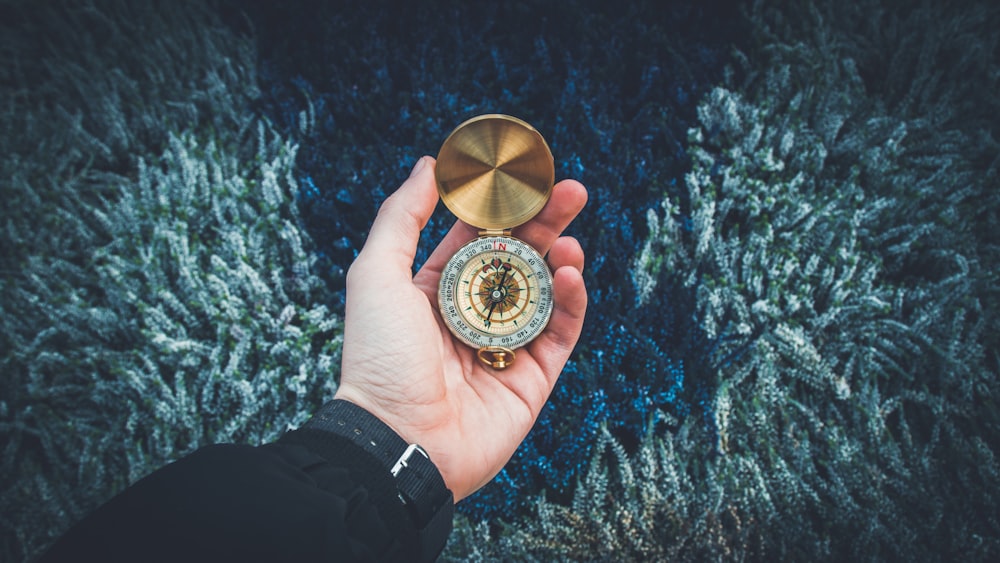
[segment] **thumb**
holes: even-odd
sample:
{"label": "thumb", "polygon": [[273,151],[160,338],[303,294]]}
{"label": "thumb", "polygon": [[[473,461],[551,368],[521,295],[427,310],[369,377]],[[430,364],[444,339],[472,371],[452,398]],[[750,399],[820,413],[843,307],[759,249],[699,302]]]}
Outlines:
{"label": "thumb", "polygon": [[383,203],[371,228],[364,246],[356,261],[374,261],[383,267],[387,266],[396,271],[404,270],[409,274],[414,260],[420,232],[424,227],[434,211],[438,198],[434,177],[435,160],[431,157],[425,156],[418,160],[406,181]]}

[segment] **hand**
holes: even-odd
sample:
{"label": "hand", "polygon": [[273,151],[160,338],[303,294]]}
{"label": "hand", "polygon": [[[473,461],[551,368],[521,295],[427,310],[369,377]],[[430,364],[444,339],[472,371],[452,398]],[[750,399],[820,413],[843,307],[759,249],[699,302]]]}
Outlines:
{"label": "hand", "polygon": [[438,283],[443,267],[456,250],[477,236],[476,230],[458,221],[415,276],[411,273],[420,230],[426,225],[437,203],[433,157],[422,157],[399,190],[384,202],[373,224],[364,248],[348,271],[341,381],[336,396],[369,410],[409,442],[422,445],[458,501],[488,483],[507,462],[535,422],[581,333],[587,301],[582,274],[584,254],[576,239],[558,236],[586,204],[587,192],[580,183],[568,179],[555,184],[550,201],[536,217],[513,233],[546,255],[554,274],[554,308],[549,325],[538,338],[517,352],[516,362],[504,370],[492,370],[477,360],[476,351],[453,337],[441,318],[437,306]]}

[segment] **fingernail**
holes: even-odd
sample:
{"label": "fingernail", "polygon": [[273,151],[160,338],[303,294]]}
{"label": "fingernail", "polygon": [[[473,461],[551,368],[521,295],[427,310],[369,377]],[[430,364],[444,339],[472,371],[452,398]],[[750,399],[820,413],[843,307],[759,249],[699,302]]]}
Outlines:
{"label": "fingernail", "polygon": [[426,165],[426,158],[421,157],[416,163],[411,171],[409,177],[412,177],[419,173]]}

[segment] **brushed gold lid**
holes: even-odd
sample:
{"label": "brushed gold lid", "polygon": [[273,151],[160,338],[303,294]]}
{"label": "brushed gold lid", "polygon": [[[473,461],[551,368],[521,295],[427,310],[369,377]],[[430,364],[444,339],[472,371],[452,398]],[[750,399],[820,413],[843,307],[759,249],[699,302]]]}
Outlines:
{"label": "brushed gold lid", "polygon": [[499,114],[486,114],[469,119],[457,127],[444,142],[437,157],[436,178],[439,195],[445,204],[460,220],[474,227],[492,230],[509,229],[525,223],[537,214],[549,199],[554,183],[554,161],[550,149],[541,134],[526,122],[511,116]]}

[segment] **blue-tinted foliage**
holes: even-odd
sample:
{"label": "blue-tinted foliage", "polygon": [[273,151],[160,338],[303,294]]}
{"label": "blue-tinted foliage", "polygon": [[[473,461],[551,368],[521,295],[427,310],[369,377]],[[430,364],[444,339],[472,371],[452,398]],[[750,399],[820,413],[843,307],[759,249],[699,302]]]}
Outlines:
{"label": "blue-tinted foliage", "polygon": [[570,500],[556,504],[540,498],[531,515],[492,535],[489,527],[461,520],[448,556],[477,559],[642,561],[817,560],[995,561],[1000,557],[1000,522],[995,515],[1000,487],[997,355],[998,337],[995,290],[997,266],[998,168],[998,42],[993,31],[1000,22],[1000,9],[987,1],[962,8],[928,3],[885,10],[883,1],[760,4],[748,22],[756,39],[739,64],[747,79],[727,80],[699,102],[699,122],[688,137],[691,171],[684,178],[688,197],[667,194],[660,209],[648,213],[650,234],[632,269],[640,299],[648,303],[686,287],[693,290],[701,357],[685,364],[685,381],[695,381],[694,398],[715,421],[710,427],[692,415],[680,421],[666,412],[635,449],[615,434],[612,423],[601,429],[592,462]]}

